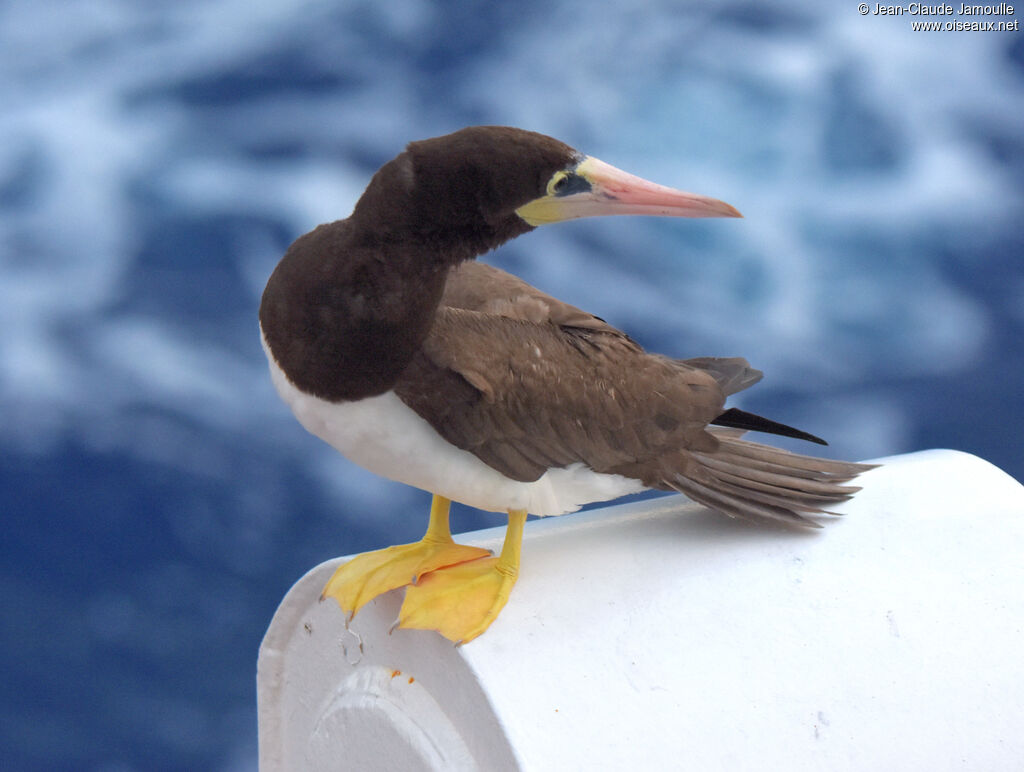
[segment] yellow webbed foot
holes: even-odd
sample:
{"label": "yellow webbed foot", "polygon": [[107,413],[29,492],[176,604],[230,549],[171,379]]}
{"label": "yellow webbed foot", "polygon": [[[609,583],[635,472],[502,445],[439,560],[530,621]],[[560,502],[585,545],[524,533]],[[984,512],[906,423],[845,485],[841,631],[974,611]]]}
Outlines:
{"label": "yellow webbed foot", "polygon": [[422,541],[410,544],[393,546],[382,550],[361,554],[338,568],[323,590],[322,597],[334,597],[343,610],[353,616],[367,603],[382,594],[412,583],[425,574],[439,569],[468,561],[474,561],[490,554],[487,550],[453,543],[446,545],[429,544]]}
{"label": "yellow webbed foot", "polygon": [[510,512],[509,523],[501,555],[496,558],[486,558],[441,569],[424,575],[416,584],[409,587],[399,615],[399,625],[404,628],[435,630],[457,644],[467,643],[486,631],[505,605],[517,580],[520,559],[523,528],[526,520],[526,511]]}
{"label": "yellow webbed foot", "polygon": [[490,552],[486,549],[457,544],[452,540],[448,526],[448,514],[449,500],[435,495],[432,506],[430,521],[427,532],[421,541],[361,554],[339,567],[324,588],[321,598],[333,597],[351,618],[367,603],[384,593],[412,583],[425,574],[446,567],[488,556]]}
{"label": "yellow webbed foot", "polygon": [[483,633],[497,617],[507,601],[517,577],[503,572],[498,568],[499,558],[485,558],[435,571],[423,576],[418,583],[409,587],[399,615],[399,625],[404,628],[435,630],[453,642],[466,643]]}

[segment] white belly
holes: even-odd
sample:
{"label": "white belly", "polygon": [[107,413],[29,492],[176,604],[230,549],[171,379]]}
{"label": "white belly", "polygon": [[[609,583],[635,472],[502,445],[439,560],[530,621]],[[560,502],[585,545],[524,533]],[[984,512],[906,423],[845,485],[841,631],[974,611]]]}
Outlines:
{"label": "white belly", "polygon": [[271,354],[261,331],[261,338],[270,365],[271,379],[278,393],[305,429],[329,444],[351,461],[377,474],[480,509],[501,512],[516,509],[543,516],[558,515],[573,511],[590,502],[608,500],[645,489],[639,480],[619,475],[596,473],[580,462],[564,468],[551,468],[535,482],[521,482],[509,479],[471,454],[448,443],[423,419],[407,406],[392,392],[354,402],[332,403],[301,392],[288,379]]}

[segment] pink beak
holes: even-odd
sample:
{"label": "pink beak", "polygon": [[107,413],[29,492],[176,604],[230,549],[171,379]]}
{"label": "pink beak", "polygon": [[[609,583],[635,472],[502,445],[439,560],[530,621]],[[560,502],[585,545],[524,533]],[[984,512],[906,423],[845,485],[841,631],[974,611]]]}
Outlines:
{"label": "pink beak", "polygon": [[[571,171],[558,173],[549,185],[549,193],[517,209],[519,216],[533,226],[584,217],[615,215],[641,215],[687,217],[743,217],[734,207],[720,200],[663,186],[633,175],[592,157],[587,157]],[[586,189],[559,196],[558,188],[559,174],[572,178],[572,189]]]}

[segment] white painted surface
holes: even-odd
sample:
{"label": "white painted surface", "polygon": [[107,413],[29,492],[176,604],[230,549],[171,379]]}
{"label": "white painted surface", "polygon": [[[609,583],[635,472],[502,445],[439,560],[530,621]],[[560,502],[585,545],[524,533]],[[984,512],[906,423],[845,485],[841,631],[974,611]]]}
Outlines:
{"label": "white painted surface", "polygon": [[[260,757],[263,770],[568,770],[572,769],[1017,770],[1024,768],[1024,487],[986,461],[954,451],[930,451],[893,458],[861,478],[866,489],[822,532],[800,533],[732,522],[676,496],[527,524],[520,581],[499,619],[482,637],[458,650],[435,633],[388,629],[399,611],[401,590],[374,601],[347,629],[337,604],[317,600],[338,559],[321,564],[300,580],[281,603],[261,648],[259,664]],[[501,528],[464,536],[467,543],[499,547]]]}

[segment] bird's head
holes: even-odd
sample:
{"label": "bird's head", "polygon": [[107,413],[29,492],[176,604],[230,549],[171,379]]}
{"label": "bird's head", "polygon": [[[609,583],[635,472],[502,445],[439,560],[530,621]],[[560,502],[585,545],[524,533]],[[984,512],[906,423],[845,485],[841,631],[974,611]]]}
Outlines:
{"label": "bird's head", "polygon": [[[631,175],[543,134],[508,127],[480,126],[466,128],[448,135],[410,143],[406,150],[379,170],[356,208],[355,214],[376,218],[374,230],[400,230],[442,247],[458,246],[473,254],[457,255],[462,258],[475,256],[537,226],[582,217],[623,214],[693,217],[741,217],[735,208],[719,200],[665,187]],[[386,212],[389,222],[379,220]]]}

